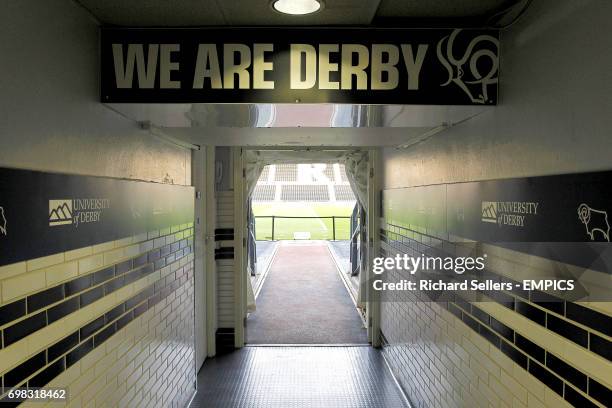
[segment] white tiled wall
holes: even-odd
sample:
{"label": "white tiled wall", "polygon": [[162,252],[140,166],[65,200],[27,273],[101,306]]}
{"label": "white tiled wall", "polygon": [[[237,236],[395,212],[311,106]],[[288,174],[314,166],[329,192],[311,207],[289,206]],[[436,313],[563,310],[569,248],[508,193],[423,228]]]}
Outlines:
{"label": "white tiled wall", "polygon": [[[217,304],[218,328],[234,328],[234,263],[233,259],[222,259],[216,261],[217,267]],[[217,228],[234,228],[234,198],[233,191],[219,191],[217,194]],[[218,244],[224,246],[233,245],[235,243],[226,241]]]}
{"label": "white tiled wall", "polygon": [[385,349],[396,375],[416,407],[571,407],[568,403],[529,374],[500,351],[492,346],[483,338],[446,310],[434,303],[416,302],[387,302],[382,304],[382,330],[390,344]]}
{"label": "white tiled wall", "polygon": [[[0,350],[0,374],[4,374],[27,359],[112,309],[145,288],[182,268],[191,271],[191,278],[141,315],[136,318],[50,382],[47,387],[68,387],[68,404],[58,402],[46,404],[50,406],[91,407],[185,407],[195,390],[193,256],[193,250],[188,255],[85,306],[57,321]],[[193,236],[193,224],[182,224],[173,227],[67,252],[0,267],[0,306],[44,289],[137,256],[141,253]],[[39,407],[45,404],[32,402],[22,405]]]}
{"label": "white tiled wall", "polygon": [[[384,351],[393,370],[415,407],[514,407],[572,407],[569,403],[520,366],[438,303],[419,300],[411,292],[396,292],[381,303],[381,329],[387,341]],[[584,348],[517,313],[495,302],[472,302],[491,316],[587,375],[608,387],[612,386],[612,364],[604,358]],[[398,281],[403,278],[398,271],[389,271],[388,281]],[[580,393],[596,406],[605,406],[584,393]],[[598,309],[605,313],[606,306],[599,302]]]}

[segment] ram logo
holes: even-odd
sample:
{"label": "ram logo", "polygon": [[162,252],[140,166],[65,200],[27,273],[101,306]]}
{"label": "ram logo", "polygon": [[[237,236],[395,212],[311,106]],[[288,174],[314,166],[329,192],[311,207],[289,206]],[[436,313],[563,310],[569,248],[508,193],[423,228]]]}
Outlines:
{"label": "ram logo", "polygon": [[0,207],[0,234],[7,236],[7,221],[5,217],[4,207]]}
{"label": "ram logo", "polygon": [[598,210],[591,208],[586,204],[583,203],[578,206],[578,217],[585,226],[587,234],[593,242],[595,241],[597,236],[601,236],[606,241],[610,242],[609,236],[610,226],[608,220],[607,212],[602,210]]}
{"label": "ram logo", "polygon": [[[448,80],[440,86],[446,86],[452,83],[456,84],[470,99],[472,103],[486,104],[492,102],[488,94],[488,86],[497,84],[499,42],[496,38],[490,35],[478,35],[468,45],[464,53],[456,57],[454,47],[457,37],[462,30],[456,28],[450,35],[443,38],[437,43],[437,55],[440,62],[448,70]],[[480,72],[484,65],[489,70],[485,73]],[[484,58],[489,60],[486,65],[479,61]]]}

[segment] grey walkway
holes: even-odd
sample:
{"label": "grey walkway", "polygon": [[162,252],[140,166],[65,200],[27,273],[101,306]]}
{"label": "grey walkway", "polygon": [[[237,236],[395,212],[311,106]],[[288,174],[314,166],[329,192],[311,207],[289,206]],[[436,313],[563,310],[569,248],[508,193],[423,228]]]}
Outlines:
{"label": "grey walkway", "polygon": [[248,347],[207,360],[198,376],[198,391],[190,408],[192,408],[334,408],[400,408],[406,405],[379,351],[368,346],[346,347],[276,347]]}
{"label": "grey walkway", "polygon": [[359,276],[351,276],[350,247],[350,240],[341,240],[339,241],[329,241],[329,245],[335,256],[336,261],[346,277],[346,280],[350,283],[352,292],[354,297],[358,299],[359,281]]}
{"label": "grey walkway", "polygon": [[256,276],[250,276],[252,288],[256,294],[260,287],[264,278],[265,272],[269,265],[272,259],[275,249],[279,242],[271,241],[256,241],[256,252],[257,256],[256,269]]}
{"label": "grey walkway", "polygon": [[340,240],[338,241],[329,241],[329,244],[336,255],[338,261],[342,270],[346,273],[350,273],[350,267],[351,269],[350,260],[350,241],[346,240]]}
{"label": "grey walkway", "polygon": [[274,249],[278,243],[274,241],[256,241],[257,265],[257,274],[263,273],[268,266],[271,257],[274,252]]}
{"label": "grey walkway", "polygon": [[367,334],[360,317],[338,273],[325,242],[307,242],[301,243],[281,242],[257,300],[257,310],[248,317],[247,324],[247,344],[367,344]]}

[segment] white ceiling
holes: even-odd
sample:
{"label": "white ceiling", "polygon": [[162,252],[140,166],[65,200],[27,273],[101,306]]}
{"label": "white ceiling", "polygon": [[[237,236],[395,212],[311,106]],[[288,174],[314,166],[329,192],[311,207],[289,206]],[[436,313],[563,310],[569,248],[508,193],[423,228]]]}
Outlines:
{"label": "white ceiling", "polygon": [[152,134],[159,137],[167,137],[196,145],[241,146],[299,147],[301,146],[350,147],[379,146],[397,146],[410,143],[431,131],[431,127],[381,128],[265,128],[212,128],[206,129],[190,127],[192,128],[152,128]]}
{"label": "white ceiling", "polygon": [[[280,146],[394,146],[411,144],[481,114],[491,111],[495,107],[487,106],[377,105],[376,106],[319,104],[315,105],[223,104],[104,104],[110,109],[136,122],[156,136],[165,137],[197,145]],[[355,122],[356,109],[363,117],[359,124]]]}
{"label": "white ceiling", "polygon": [[305,16],[288,16],[275,12],[270,5],[272,0],[74,0],[93,14],[102,24],[109,25],[140,27],[154,26],[167,27],[196,26],[235,26],[316,25],[367,25],[388,20],[396,23],[402,19],[409,21],[440,19],[458,21],[465,20],[474,21],[475,17],[485,21],[487,17],[517,2],[519,0],[324,0],[324,8],[320,12]]}

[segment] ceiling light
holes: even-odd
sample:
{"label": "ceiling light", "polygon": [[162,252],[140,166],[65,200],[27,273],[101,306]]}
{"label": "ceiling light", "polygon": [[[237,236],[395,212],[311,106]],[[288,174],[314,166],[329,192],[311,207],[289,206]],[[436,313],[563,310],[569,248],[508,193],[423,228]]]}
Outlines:
{"label": "ceiling light", "polygon": [[273,3],[273,8],[277,11],[285,14],[298,15],[304,15],[313,13],[320,10],[322,5],[320,1],[316,0],[275,0]]}

